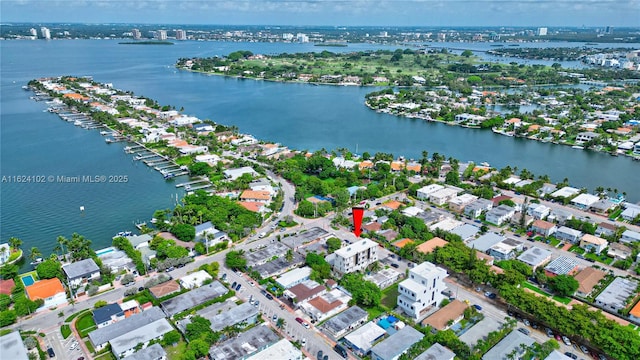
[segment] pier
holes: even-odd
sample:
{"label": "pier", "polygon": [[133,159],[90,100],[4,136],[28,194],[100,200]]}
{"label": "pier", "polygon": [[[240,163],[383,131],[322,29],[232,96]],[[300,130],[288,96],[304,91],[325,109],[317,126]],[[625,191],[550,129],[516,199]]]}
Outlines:
{"label": "pier", "polygon": [[184,190],[191,191],[206,189],[211,188],[213,185],[210,183],[207,184],[193,187],[189,186],[191,185],[186,185]]}
{"label": "pier", "polygon": [[195,180],[187,182],[176,184],[176,187],[184,187],[189,186],[195,184],[206,182],[210,185],[211,185],[210,180],[206,178],[200,178]]}
{"label": "pier", "polygon": [[153,153],[149,155],[138,155],[133,159],[138,160],[150,159],[154,157],[162,157],[161,155],[154,153]]}

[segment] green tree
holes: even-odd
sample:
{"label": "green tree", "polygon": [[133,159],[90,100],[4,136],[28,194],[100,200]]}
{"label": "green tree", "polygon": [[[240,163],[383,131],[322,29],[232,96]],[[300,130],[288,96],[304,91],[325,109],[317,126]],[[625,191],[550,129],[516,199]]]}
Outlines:
{"label": "green tree", "polygon": [[16,250],[18,250],[23,243],[24,242],[20,239],[16,237],[11,237],[8,239],[8,243],[11,249]]}
{"label": "green tree", "polygon": [[4,311],[0,311],[0,327],[2,327],[10,325],[16,322],[17,316],[15,311],[13,310],[6,310]]}
{"label": "green tree", "polygon": [[207,175],[211,172],[212,168],[207,163],[203,162],[197,162],[190,165],[189,166],[189,171],[191,176],[202,176]]}
{"label": "green tree", "polygon": [[11,279],[17,276],[19,271],[19,267],[17,265],[13,264],[4,264],[0,269],[0,277],[5,280]]}
{"label": "green tree", "polygon": [[382,297],[382,291],[372,282],[364,280],[363,274],[359,273],[351,273],[343,276],[344,277],[340,280],[340,284],[351,293],[356,304],[366,307],[375,307],[379,305]]}
{"label": "green tree", "polygon": [[246,260],[244,257],[244,253],[243,249],[238,251],[230,251],[226,254],[225,259],[225,265],[229,268],[236,270],[237,269],[244,269],[246,266]]}
{"label": "green tree", "polygon": [[204,357],[208,354],[210,345],[209,344],[205,339],[197,339],[192,341],[191,341],[188,346],[189,349],[193,351],[196,357],[196,358],[200,358]]}
{"label": "green tree", "polygon": [[193,225],[187,224],[175,224],[175,225],[171,227],[171,233],[173,234],[179,239],[183,241],[191,241],[195,239],[195,228]]}
{"label": "green tree", "polygon": [[333,237],[328,239],[327,238],[326,244],[328,248],[328,253],[330,254],[341,248],[342,244],[342,242],[340,239]]}
{"label": "green tree", "polygon": [[48,259],[36,266],[36,271],[40,279],[51,279],[62,275],[61,270],[61,264],[56,260]]}
{"label": "green tree", "polygon": [[549,279],[549,286],[553,291],[562,296],[570,296],[578,289],[579,285],[578,281],[572,277],[567,275],[559,275]]}
{"label": "green tree", "polygon": [[12,301],[10,296],[6,294],[0,294],[0,311],[4,311],[7,310]]}
{"label": "green tree", "polygon": [[43,254],[41,252],[37,247],[32,247],[30,251],[29,258],[31,261],[35,261],[37,258],[41,258]]}
{"label": "green tree", "polygon": [[99,300],[94,304],[94,308],[97,309],[105,306],[108,305],[107,301],[103,300]]}
{"label": "green tree", "polygon": [[171,346],[174,344],[178,343],[181,339],[180,333],[175,330],[173,330],[163,335],[162,344],[165,346]]}
{"label": "green tree", "polygon": [[473,55],[473,52],[470,50],[464,50],[461,54],[461,56],[469,58],[467,57],[469,57]]}

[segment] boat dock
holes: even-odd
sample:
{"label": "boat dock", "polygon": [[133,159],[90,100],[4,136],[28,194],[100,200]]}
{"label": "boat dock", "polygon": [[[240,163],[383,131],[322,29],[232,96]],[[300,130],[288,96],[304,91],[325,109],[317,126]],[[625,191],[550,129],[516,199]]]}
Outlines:
{"label": "boat dock", "polygon": [[205,182],[209,184],[209,185],[211,184],[210,180],[206,178],[201,177],[197,179],[192,181],[176,184],[176,187],[184,187],[196,184]]}

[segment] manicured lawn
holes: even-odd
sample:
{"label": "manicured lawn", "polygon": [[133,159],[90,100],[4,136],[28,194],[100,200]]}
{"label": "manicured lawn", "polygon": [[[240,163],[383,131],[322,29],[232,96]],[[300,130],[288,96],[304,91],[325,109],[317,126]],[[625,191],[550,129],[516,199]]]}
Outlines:
{"label": "manicured lawn", "polygon": [[94,360],[116,360],[115,356],[110,352],[108,352],[104,354],[94,358]]}
{"label": "manicured lawn", "polygon": [[383,291],[381,302],[381,304],[390,309],[392,309],[396,307],[397,302],[397,298],[399,294],[398,291],[398,287],[394,284],[389,287]]}
{"label": "manicured lawn", "polygon": [[95,350],[90,340],[86,340],[88,341],[85,341],[85,344],[88,350],[91,354],[95,353]]}
{"label": "manicured lawn", "polygon": [[531,284],[527,282],[523,283],[523,286],[529,289],[545,296],[550,296],[552,295],[548,293]]}
{"label": "manicured lawn", "polygon": [[81,338],[86,337],[88,333],[96,328],[96,325],[92,317],[92,312],[87,312],[79,316],[75,324],[77,330]]}
{"label": "manicured lawn", "polygon": [[567,305],[571,300],[572,299],[568,298],[557,296],[552,296],[552,300],[553,299],[563,304]]}
{"label": "manicured lawn", "polygon": [[61,327],[61,333],[64,339],[66,339],[70,336],[72,331],[71,330],[69,325],[67,324],[63,324]]}
{"label": "manicured lawn", "polygon": [[576,245],[573,245],[570,249],[569,251],[572,252],[580,254],[584,254],[585,250]]}
{"label": "manicured lawn", "polygon": [[369,320],[374,319],[380,316],[386,312],[386,310],[380,306],[379,307],[371,308],[365,308],[369,315]]}
{"label": "manicured lawn", "polygon": [[551,237],[550,239],[549,237],[550,243],[551,245],[555,247],[560,244],[560,240],[559,240],[555,238]]}
{"label": "manicured lawn", "polygon": [[182,358],[184,353],[186,349],[186,342],[182,341],[179,342],[179,343],[174,346],[165,348],[169,360],[177,360]]}
{"label": "manicured lawn", "polygon": [[90,311],[88,310],[83,310],[81,311],[76,313],[72,315],[65,319],[65,322],[71,322],[73,319],[87,311]]}
{"label": "manicured lawn", "polygon": [[603,263],[608,265],[612,263],[613,262],[613,258],[611,258],[603,254],[602,255],[598,255],[594,253],[588,253],[584,255],[586,259],[591,259],[595,261]]}

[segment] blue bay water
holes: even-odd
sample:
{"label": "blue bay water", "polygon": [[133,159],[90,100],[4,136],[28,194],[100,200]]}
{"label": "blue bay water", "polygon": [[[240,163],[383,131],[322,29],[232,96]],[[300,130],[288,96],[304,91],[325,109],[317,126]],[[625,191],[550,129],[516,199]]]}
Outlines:
{"label": "blue bay water", "polygon": [[[124,144],[106,144],[98,132],[81,129],[59,119],[57,115],[44,112],[46,104],[28,99],[33,94],[19,88],[33,78],[66,75],[92,75],[97,82],[113,83],[114,87],[155,99],[161,104],[184,108],[184,113],[224,124],[238,126],[241,131],[297,149],[317,150],[344,147],[361,152],[386,152],[417,159],[424,149],[464,160],[485,161],[496,167],[515,166],[528,169],[536,174],[548,174],[555,182],[568,177],[573,185],[593,189],[599,185],[625,191],[631,200],[640,201],[639,186],[640,164],[627,158],[572,149],[568,147],[500,136],[487,131],[467,129],[376,113],[364,107],[364,97],[372,88],[291,84],[209,76],[176,70],[172,66],[179,57],[223,55],[242,48],[265,54],[307,51],[352,51],[372,49],[380,46],[362,44],[341,48],[321,48],[306,44],[233,43],[217,42],[179,42],[172,46],[127,46],[112,40],[0,41],[1,76],[0,123],[1,175],[128,175],[129,181],[123,184],[0,184],[0,240],[16,235],[24,240],[24,250],[36,245],[46,254],[51,253],[58,235],[69,236],[75,231],[92,240],[97,248],[108,246],[115,232],[133,229],[133,220],[148,220],[156,209],[172,207],[177,190],[174,182],[165,182],[158,172],[150,169],[123,152]],[[79,206],[85,206],[84,215],[79,212]]]}

